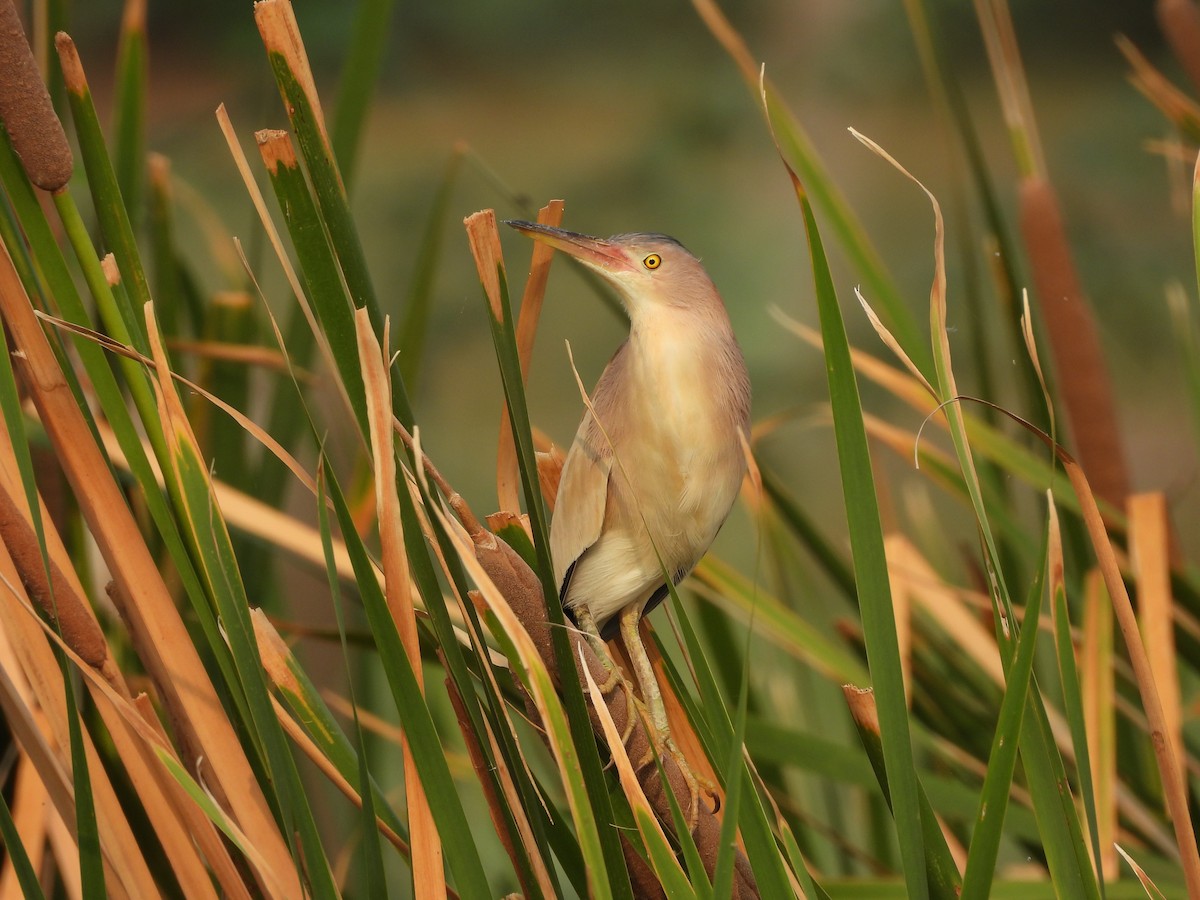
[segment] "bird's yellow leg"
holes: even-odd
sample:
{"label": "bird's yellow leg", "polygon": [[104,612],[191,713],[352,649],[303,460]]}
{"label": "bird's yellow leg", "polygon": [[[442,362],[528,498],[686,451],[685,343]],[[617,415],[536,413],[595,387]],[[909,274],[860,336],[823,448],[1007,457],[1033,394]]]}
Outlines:
{"label": "bird's yellow leg", "polygon": [[609,673],[608,679],[598,687],[604,696],[608,696],[617,684],[624,682],[620,669],[614,662],[609,653],[608,648],[596,625],[594,617],[586,604],[581,604],[572,610],[580,630]]}
{"label": "bird's yellow leg", "polygon": [[668,720],[665,707],[650,659],[641,640],[638,627],[642,612],[640,605],[632,604],[623,609],[619,614],[620,632],[631,662],[658,741],[663,744],[668,743],[670,738]]}
{"label": "bird's yellow leg", "polygon": [[632,664],[650,718],[658,754],[665,750],[675,758],[686,783],[688,795],[687,821],[690,828],[694,826],[698,810],[700,785],[686,758],[675,745],[671,737],[666,709],[653,667],[641,638],[638,627],[643,610],[636,604],[632,604],[621,611],[619,620],[621,635]]}

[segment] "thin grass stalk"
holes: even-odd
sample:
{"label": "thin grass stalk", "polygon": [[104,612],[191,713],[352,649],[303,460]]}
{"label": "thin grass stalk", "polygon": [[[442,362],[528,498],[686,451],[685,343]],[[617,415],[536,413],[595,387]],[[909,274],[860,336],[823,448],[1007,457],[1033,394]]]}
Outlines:
{"label": "thin grass stalk", "polygon": [[122,18],[116,69],[116,101],[114,107],[113,147],[114,169],[117,183],[134,229],[141,218],[146,176],[146,110],[149,67],[146,34],[146,0],[126,0]]}
{"label": "thin grass stalk", "polygon": [[352,188],[358,160],[358,151],[365,128],[369,107],[378,78],[390,30],[389,25],[396,0],[365,0],[359,5],[340,83],[331,130],[332,149],[348,188]]}
{"label": "thin grass stalk", "polygon": [[[986,506],[966,432],[951,359],[947,325],[946,274],[944,256],[944,226],[939,204],[933,194],[884,150],[852,129],[852,134],[921,188],[931,202],[935,220],[933,284],[930,295],[930,328],[933,341],[938,397],[941,401],[967,493],[980,528],[983,556],[999,645],[1007,668],[1011,669],[1015,654],[1015,615]],[[1044,843],[1053,878],[1062,879],[1065,888],[1087,896],[1098,895],[1079,824],[1077,812],[1068,795],[1057,788],[1066,777],[1062,759],[1054,743],[1052,729],[1039,690],[1028,693],[1027,712],[1033,720],[1021,729],[1022,757],[1045,835]]]}
{"label": "thin grass stalk", "polygon": [[129,216],[122,197],[99,123],[89,87],[77,49],[69,35],[61,32],[55,39],[89,186],[105,241],[112,249],[132,303],[121,306],[121,314],[129,334],[128,342],[140,352],[146,353],[148,349],[144,326],[135,310],[151,300],[148,282],[141,261]]}
{"label": "thin grass stalk", "polygon": [[153,561],[71,394],[61,389],[64,383],[45,337],[6,253],[0,255],[0,311],[17,347],[22,350],[20,370],[86,518],[114,578],[124,586],[117,605],[145,664],[155,681],[186,747],[205,759],[212,772],[206,780],[230,808],[277,871],[292,872],[291,862],[244,754]]}
{"label": "thin grass stalk", "polygon": [[1072,635],[1066,586],[1061,533],[1059,528],[1057,510],[1052,495],[1048,494],[1048,508],[1050,515],[1050,541],[1048,551],[1047,588],[1051,603],[1051,624],[1054,632],[1057,664],[1064,708],[1074,750],[1076,770],[1090,839],[1089,847],[1101,897],[1106,898],[1108,890],[1099,862],[1102,850],[1098,824],[1098,812],[1091,749],[1085,718],[1085,711],[1075,647]]}
{"label": "thin grass stalk", "polygon": [[985,900],[992,891],[1004,818],[1011,793],[1023,723],[1031,689],[1034,657],[1038,633],[1038,622],[1050,559],[1049,552],[1051,526],[1048,522],[1042,553],[1042,564],[1029,591],[1024,620],[1016,640],[1015,656],[1006,673],[1006,687],[988,757],[987,772],[980,796],[961,893],[964,898]]}
{"label": "thin grass stalk", "polygon": [[416,266],[406,295],[404,316],[397,338],[398,365],[405,384],[415,388],[418,380],[426,342],[429,318],[434,297],[433,292],[434,281],[442,255],[445,227],[451,211],[452,190],[457,183],[465,150],[464,145],[458,144],[454,148],[447,162],[430,210],[416,255]]}
{"label": "thin grass stalk", "polygon": [[[692,671],[692,680],[698,689],[699,703],[694,702],[682,679],[668,658],[662,658],[663,666],[673,693],[686,708],[691,726],[703,743],[710,764],[728,778],[732,770],[731,755],[737,753],[743,762],[737,770],[739,779],[747,779],[749,783],[738,788],[741,798],[736,822],[756,882],[752,890],[766,897],[785,897],[792,893],[797,876],[789,871],[787,861],[779,852],[765,808],[754,786],[754,780],[741,750],[742,745],[705,652],[685,612],[674,585],[667,581],[671,604]],[[725,783],[726,792],[731,789],[731,783]]]}
{"label": "thin grass stalk", "polygon": [[159,460],[201,575],[219,616],[237,671],[238,683],[245,695],[250,714],[247,724],[253,745],[268,772],[286,835],[295,840],[293,854],[303,859],[307,886],[318,898],[337,894],[293,756],[286,744],[271,703],[250,620],[249,605],[233,551],[228,529],[215,503],[211,480],[174,386],[152,305],[146,304],[146,327],[154,360],[158,409],[170,456]]}
{"label": "thin grass stalk", "polygon": [[[948,899],[958,897],[963,889],[962,878],[950,854],[939,824],[923,788],[918,784],[918,808],[922,833],[927,851],[921,870],[927,879],[929,896]],[[865,750],[885,799],[894,816],[899,814],[895,807],[896,801],[891,791],[886,762],[886,750],[882,738],[875,691],[847,684],[842,686],[845,699]],[[912,881],[906,871],[906,882]]]}
{"label": "thin grass stalk", "polygon": [[[558,885],[554,872],[547,862],[552,853],[551,840],[561,831],[550,819],[519,744],[507,705],[492,668],[486,665],[478,666],[484,690],[484,703],[478,700],[474,681],[449,615],[449,609],[441,602],[427,603],[439,646],[439,656],[455,687],[460,725],[467,719],[471,727],[463,729],[464,740],[475,745],[488,764],[475,767],[485,791],[520,799],[498,810],[505,836],[518,856],[518,874],[531,868],[538,881]],[[426,515],[421,522],[427,539],[437,549],[438,560],[458,602],[477,660],[486,661],[492,650],[485,644],[479,615],[471,599],[465,572],[458,562],[459,548],[438,517]],[[418,472],[429,477],[413,479],[421,495],[414,493],[410,504],[404,507],[405,515],[416,516],[409,505],[418,503],[425,512],[439,506],[429,481],[434,482],[450,504],[463,527],[474,537],[487,534],[459,496],[445,481],[408,433],[399,425],[395,428],[422,466]],[[440,596],[433,574],[418,567],[418,584],[427,596]],[[519,525],[504,530],[517,533],[528,542],[528,535]],[[554,850],[566,866],[560,847]],[[409,556],[419,562],[426,561],[424,556]],[[578,856],[578,846],[571,846],[570,852]],[[410,498],[401,494],[402,503]]]}
{"label": "thin grass stalk", "polygon": [[906,306],[891,276],[844,197],[828,174],[803,126],[781,98],[773,84],[767,79],[749,48],[713,0],[693,0],[693,6],[703,22],[733,61],[766,117],[768,128],[774,134],[782,156],[801,178],[815,204],[829,220],[831,230],[863,279],[864,288],[885,312],[889,325],[897,334],[905,348],[926,370],[930,361],[916,320]]}

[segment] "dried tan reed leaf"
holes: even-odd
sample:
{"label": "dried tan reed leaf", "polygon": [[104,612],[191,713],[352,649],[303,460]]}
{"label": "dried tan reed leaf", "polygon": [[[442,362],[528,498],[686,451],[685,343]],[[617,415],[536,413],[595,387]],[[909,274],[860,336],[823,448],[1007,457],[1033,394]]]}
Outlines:
{"label": "dried tan reed leaf", "polygon": [[1165,900],[1165,896],[1144,870],[1120,844],[1114,844],[1115,849],[1131,868],[1149,897]]}
{"label": "dried tan reed leaf", "polygon": [[[527,378],[554,248],[536,240],[533,244],[530,272],[523,294],[516,329],[516,341],[522,377]],[[521,483],[516,448],[511,431],[507,405],[503,405],[501,412],[497,465],[497,492],[499,509],[514,512],[520,510]],[[540,224],[556,227],[561,225],[563,210],[563,200],[553,200],[539,211],[537,220]]]}
{"label": "dried tan reed leaf", "polygon": [[[382,347],[374,332],[367,309],[355,310],[355,324],[367,405],[385,586],[385,598],[419,687],[424,690],[421,654],[414,610],[412,585],[401,523],[393,433],[391,389],[387,369],[389,330],[385,323]],[[417,897],[446,897],[446,889],[441,840],[409,745],[406,739],[402,744],[412,854],[413,882]]]}
{"label": "dried tan reed leaf", "polygon": [[213,770],[210,781],[275,869],[287,873],[284,884],[299,891],[298,880],[288,852],[256,780],[156,565],[60,370],[6,250],[0,256],[0,308],[16,349],[15,366],[27,387],[106,564],[120,586],[120,610],[135,647],[169,709],[178,734],[190,754],[204,757]]}
{"label": "dried tan reed leaf", "polygon": [[[14,764],[11,812],[16,832],[21,836],[22,844],[34,871],[40,873],[46,852],[48,817],[55,814],[40,776],[28,756],[20,751]],[[0,872],[0,900],[23,900],[24,894],[9,858]]]}
{"label": "dried tan reed leaf", "polygon": [[[624,746],[621,735],[614,722],[606,701],[585,660],[580,656],[580,669],[584,674],[592,706],[599,721],[623,790],[630,804],[638,830],[643,834],[643,840],[647,842],[653,837],[664,844],[669,843],[647,798]],[[680,867],[680,875],[685,878]]]}
{"label": "dried tan reed leaf", "polygon": [[983,626],[974,612],[964,604],[960,589],[946,583],[933,567],[904,534],[892,533],[885,537],[885,551],[894,591],[898,584],[914,605],[935,622],[974,663],[1001,689],[1005,684],[1004,670],[993,633]]}
{"label": "dried tan reed leaf", "polygon": [[[279,55],[305,94],[305,98],[311,107],[314,119],[328,152],[332,155],[318,93],[299,30],[291,0],[258,0],[254,5],[254,16],[265,47],[269,55]],[[288,103],[286,95],[283,102]]]}
{"label": "dried tan reed leaf", "polygon": [[1161,492],[1133,494],[1128,502],[1129,550],[1137,585],[1137,594],[1142,637],[1163,708],[1167,739],[1172,745],[1182,778],[1186,779],[1187,754],[1183,742],[1182,727],[1181,692],[1174,634],[1174,600],[1171,587],[1170,528],[1166,499]]}
{"label": "dried tan reed leaf", "polygon": [[[40,693],[32,683],[18,683],[19,672],[28,670],[13,664],[14,651],[19,649],[20,640],[10,645],[10,634],[0,634],[1,655],[10,661],[0,667],[0,709],[13,737],[35,766],[61,819],[68,824],[73,838],[76,818],[65,712],[60,676],[57,701],[53,696],[33,698]],[[142,896],[157,897],[157,889],[133,838],[132,832],[87,733],[84,738],[97,822],[100,827],[100,848],[106,883],[116,892],[144,892]],[[51,673],[35,670],[32,674],[37,682],[52,686]],[[12,571],[11,561],[0,551],[0,570]],[[40,700],[45,699],[51,706],[42,708]],[[7,584],[0,591],[14,589]]]}
{"label": "dried tan reed leaf", "polygon": [[1130,82],[1176,127],[1186,133],[1194,133],[1200,125],[1200,106],[1188,95],[1177,87],[1145,57],[1139,49],[1125,36],[1117,34],[1115,41],[1119,50],[1131,67]]}
{"label": "dried tan reed leaf", "polygon": [[475,261],[477,270],[487,298],[492,316],[497,321],[501,321],[503,317],[499,273],[504,271],[504,262],[497,231],[494,211],[489,209],[476,212],[464,219],[471,251]]}
{"label": "dried tan reed leaf", "polygon": [[1116,555],[1105,531],[1100,512],[1082,469],[1060,448],[1057,453],[1080,501],[1082,516],[1090,537],[1134,671],[1148,725],[1170,818],[1172,822],[1189,893],[1200,896],[1200,859],[1188,808],[1187,790],[1174,757],[1174,749],[1166,738],[1167,726],[1151,666],[1139,634],[1137,620],[1124,584]]}

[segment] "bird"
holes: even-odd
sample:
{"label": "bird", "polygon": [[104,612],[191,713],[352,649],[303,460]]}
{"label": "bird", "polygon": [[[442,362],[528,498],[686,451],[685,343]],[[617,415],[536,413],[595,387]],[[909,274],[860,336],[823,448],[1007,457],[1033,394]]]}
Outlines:
{"label": "bird", "polygon": [[667,716],[655,675],[638,630],[639,620],[669,595],[668,580],[677,585],[704,556],[732,509],[747,469],[751,390],[745,362],[723,301],[700,260],[674,238],[660,233],[625,233],[603,239],[527,221],[510,220],[507,225],[572,257],[611,285],[629,317],[629,334],[602,372],[563,465],[548,539],[562,608],[598,649],[619,634],[628,652],[652,724],[660,739],[669,742]]}

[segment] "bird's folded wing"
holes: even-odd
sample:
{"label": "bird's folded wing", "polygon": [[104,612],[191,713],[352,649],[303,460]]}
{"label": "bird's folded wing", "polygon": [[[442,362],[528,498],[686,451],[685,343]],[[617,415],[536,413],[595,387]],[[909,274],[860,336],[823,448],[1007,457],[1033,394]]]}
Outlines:
{"label": "bird's folded wing", "polygon": [[581,425],[563,467],[551,530],[550,542],[556,581],[561,595],[565,590],[564,579],[571,567],[600,536],[604,519],[608,493],[608,483],[613,461],[613,453],[602,431],[589,412]]}

